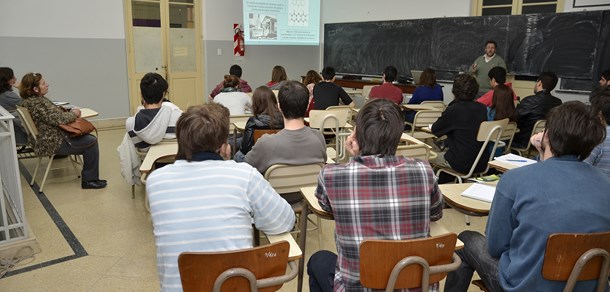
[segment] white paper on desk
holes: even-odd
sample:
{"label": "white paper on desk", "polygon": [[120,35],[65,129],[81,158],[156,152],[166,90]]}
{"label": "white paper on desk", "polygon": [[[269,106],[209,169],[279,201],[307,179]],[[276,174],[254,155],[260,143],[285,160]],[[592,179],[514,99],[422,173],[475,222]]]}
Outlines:
{"label": "white paper on desk", "polygon": [[538,161],[530,159],[517,155],[511,153],[509,154],[504,155],[497,157],[493,158],[496,160],[508,163],[519,167],[536,163]]}
{"label": "white paper on desk", "polygon": [[491,203],[493,199],[495,191],[495,186],[490,186],[485,184],[475,183],[463,192],[462,195],[463,196]]}

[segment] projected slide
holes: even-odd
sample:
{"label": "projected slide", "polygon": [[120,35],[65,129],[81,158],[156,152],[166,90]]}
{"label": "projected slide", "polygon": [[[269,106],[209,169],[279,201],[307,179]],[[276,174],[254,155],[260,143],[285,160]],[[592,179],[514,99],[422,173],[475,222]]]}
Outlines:
{"label": "projected slide", "polygon": [[319,45],[320,0],[244,0],[243,5],[244,21],[245,27],[244,36],[246,45]]}

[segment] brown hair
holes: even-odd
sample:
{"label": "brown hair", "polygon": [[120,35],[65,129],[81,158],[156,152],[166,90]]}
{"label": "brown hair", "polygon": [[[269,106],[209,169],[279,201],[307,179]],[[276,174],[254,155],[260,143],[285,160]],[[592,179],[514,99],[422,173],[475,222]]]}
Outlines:
{"label": "brown hair", "polygon": [[7,67],[0,67],[0,93],[3,93],[7,91],[12,91],[12,85],[8,82],[11,80],[15,77],[14,72],[11,68]]}
{"label": "brown hair", "polygon": [[252,96],[252,112],[254,116],[262,114],[267,114],[270,119],[269,127],[272,128],[277,127],[278,121],[275,121],[277,115],[279,111],[278,104],[276,97],[272,90],[265,86],[261,86],[256,88]]}
{"label": "brown hair", "polygon": [[506,85],[502,84],[498,84],[494,89],[491,108],[496,110],[494,120],[501,120],[509,117],[509,122],[516,122],[515,110],[513,94],[513,90]]}
{"label": "brown hair", "polygon": [[319,73],[314,70],[309,70],[306,75],[303,81],[303,84],[306,85],[313,83],[315,84],[319,83],[322,79],[322,78]]}
{"label": "brown hair", "polygon": [[454,95],[455,99],[462,101],[473,101],[479,89],[479,85],[474,77],[468,74],[458,74],[454,79],[452,91]]}
{"label": "brown hair", "polygon": [[418,85],[433,87],[437,84],[435,70],[431,68],[426,68],[422,73],[420,77],[419,83]]}
{"label": "brown hair", "polygon": [[226,88],[233,88],[237,87],[240,83],[240,79],[237,76],[233,75],[224,75],[223,87]]}
{"label": "brown hair", "polygon": [[569,101],[550,110],[547,119],[545,133],[548,137],[551,150],[554,156],[559,157],[566,155],[576,155],[580,161],[588,157],[594,147],[601,144],[606,134],[605,126],[600,118],[597,110],[578,101]]}
{"label": "brown hair", "polygon": [[24,98],[28,98],[34,96],[39,96],[39,94],[33,90],[36,88],[40,86],[40,82],[42,79],[42,74],[38,73],[32,73],[32,72],[24,75],[21,81],[19,88],[21,97]]}
{"label": "brown hair", "polygon": [[399,107],[392,102],[385,99],[373,99],[366,103],[363,108],[359,111],[356,121],[356,139],[360,148],[360,155],[395,155],[402,133],[404,126],[404,116]]}
{"label": "brown hair", "polygon": [[208,104],[198,105],[189,107],[179,118],[176,125],[176,133],[178,144],[178,151],[175,159],[191,161],[194,153],[201,152],[213,152],[218,153],[219,148],[228,141],[229,129],[229,110],[221,104],[213,103]]}
{"label": "brown hair", "polygon": [[279,83],[279,82],[287,80],[287,75],[285,69],[281,66],[277,65],[273,67],[272,72],[271,82]]}

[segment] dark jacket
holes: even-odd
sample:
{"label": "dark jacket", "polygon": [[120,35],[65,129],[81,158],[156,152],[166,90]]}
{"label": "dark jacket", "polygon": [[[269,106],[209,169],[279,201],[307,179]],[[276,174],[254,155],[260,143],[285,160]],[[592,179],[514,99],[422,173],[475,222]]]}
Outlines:
{"label": "dark jacket", "polygon": [[[477,140],[477,134],[481,123],[487,120],[487,111],[484,105],[474,101],[456,101],[450,104],[437,121],[432,126],[432,133],[438,137],[447,135],[447,142],[449,149],[445,155],[446,160],[454,170],[463,173],[467,173],[470,169],[480,150],[483,143]],[[484,154],[480,159],[474,171],[480,171],[485,168],[490,154],[486,150]]]}
{"label": "dark jacket", "polygon": [[558,98],[545,91],[540,91],[533,95],[524,98],[516,108],[517,124],[520,131],[516,133],[512,145],[518,147],[525,147],[527,144],[532,132],[534,124],[539,120],[544,119],[551,108],[561,105],[562,101]]}
{"label": "dark jacket", "polygon": [[246,124],[240,148],[240,150],[244,155],[248,153],[252,148],[254,144],[254,129],[282,129],[284,126],[283,121],[283,117],[281,112],[276,112],[273,128],[270,124],[270,116],[265,114],[257,115],[249,118]]}

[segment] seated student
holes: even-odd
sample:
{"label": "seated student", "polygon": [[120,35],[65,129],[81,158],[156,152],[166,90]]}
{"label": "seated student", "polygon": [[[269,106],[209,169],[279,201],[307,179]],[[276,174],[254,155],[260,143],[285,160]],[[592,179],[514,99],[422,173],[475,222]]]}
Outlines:
{"label": "seated student", "polygon": [[[239,87],[240,91],[245,93],[252,92],[252,89],[248,83],[248,82],[241,78],[242,76],[242,68],[238,65],[235,64],[231,66],[229,71],[229,75],[233,75],[239,78]],[[218,84],[213,90],[210,94],[210,98],[212,99],[221,92],[224,87],[224,80]]]}
{"label": "seated student", "polygon": [[165,139],[176,139],[175,129],[176,123],[183,111],[175,105],[164,98],[168,88],[168,84],[162,76],[156,73],[147,73],[141,80],[140,87],[142,98],[142,105],[138,107],[135,115],[126,119],[126,130],[127,132],[117,150],[119,154],[121,174],[129,185],[140,184],[140,174],[139,169],[141,160],[136,150],[136,148],[143,152],[148,151],[149,147],[160,142]]}
{"label": "seated student", "polygon": [[158,143],[165,139],[175,139],[175,126],[178,119],[183,111],[175,105],[164,98],[168,89],[168,83],[162,76],[156,73],[147,73],[142,79],[140,85],[142,100],[142,105],[138,107],[134,116],[126,119],[126,130],[134,145],[141,150],[147,151],[150,146]]}
{"label": "seated student", "polygon": [[27,145],[28,141],[28,137],[22,124],[19,115],[16,114],[16,106],[21,102],[22,98],[16,93],[13,90],[16,80],[16,78],[12,69],[8,67],[0,67],[0,106],[1,106],[15,117],[13,121],[14,125],[15,139],[17,145]]}
{"label": "seated student", "polygon": [[598,168],[610,178],[610,87],[604,86],[592,92],[590,99],[590,102],[594,109],[602,113],[600,114],[605,118],[606,127],[606,137],[603,143],[595,147],[590,154],[584,161]]}
{"label": "seated student", "polygon": [[277,65],[273,67],[272,72],[271,80],[270,81],[266,83],[266,86],[270,88],[272,90],[278,90],[281,86],[288,78],[285,69],[281,66]]}
{"label": "seated student", "polygon": [[369,94],[368,98],[380,98],[389,100],[397,104],[401,104],[403,100],[402,90],[393,84],[397,77],[398,73],[397,69],[393,66],[388,66],[384,69],[383,76],[383,81],[382,85],[376,86],[372,88]]}
{"label": "seated student", "polygon": [[[440,165],[449,166],[453,169],[459,172],[466,173],[469,171],[477,156],[483,143],[477,140],[477,134],[481,123],[487,120],[487,111],[485,106],[474,101],[474,99],[478,91],[478,84],[475,78],[467,74],[459,74],[454,80],[452,92],[454,95],[454,99],[441,116],[431,127],[432,133],[438,137],[447,136],[446,143],[449,149],[446,153],[439,153],[439,156],[435,159],[434,163]],[[489,153],[485,152],[483,156],[474,170],[479,171],[485,168],[487,163]],[[439,179],[439,183],[444,183],[452,181],[453,177],[442,173]]]}
{"label": "seated student", "polygon": [[[486,227],[486,237],[477,232],[464,231],[458,237],[464,244],[464,249],[455,251],[462,259],[462,265],[458,270],[450,273],[445,283],[445,291],[467,291],[474,270],[476,271],[490,291],[562,291],[566,282],[544,280],[541,273],[548,235],[555,233],[590,233],[608,231],[610,224],[610,214],[607,209],[610,204],[610,179],[595,167],[582,162],[594,147],[602,141],[605,131],[597,112],[580,102],[572,101],[551,110],[547,119],[545,132],[535,136],[541,144],[535,143],[541,154],[542,162],[514,169],[505,173],[497,185]],[[579,281],[573,291],[593,291],[597,281]]]}
{"label": "seated student", "polygon": [[[334,215],[336,226],[336,245],[338,256],[329,251],[320,251],[313,254],[308,263],[309,284],[311,291],[370,291],[362,287],[359,278],[359,245],[366,239],[404,240],[427,237],[430,231],[430,221],[437,221],[442,217],[443,207],[442,193],[439,189],[432,169],[428,162],[417,159],[394,155],[401,138],[404,117],[398,106],[387,100],[377,99],[368,102],[360,111],[356,121],[355,132],[347,138],[346,148],[353,156],[347,164],[327,164],[320,174],[316,195],[322,208]],[[430,286],[438,290],[438,282]]]}
{"label": "seated student", "polygon": [[339,99],[344,103],[342,104],[354,107],[355,103],[344,90],[340,87],[333,83],[335,79],[335,72],[334,68],[330,67],[325,67],[322,72],[323,81],[315,85],[313,93],[314,97],[314,109],[319,110],[324,110],[331,106],[335,106],[339,105]]}
{"label": "seated student", "polygon": [[[441,86],[436,82],[436,78],[435,71],[431,68],[426,68],[421,74],[419,83],[414,92],[411,98],[408,102],[408,104],[420,104],[424,101],[444,101],[444,95]],[[406,112],[406,120],[411,123],[413,122],[415,115],[415,111],[410,110]]]}
{"label": "seated student", "polygon": [[[487,92],[477,99],[476,101],[485,105],[489,108],[492,104],[492,99],[495,88],[497,85],[502,84],[507,86],[512,89],[512,82],[506,82],[506,75],[507,73],[505,68],[501,67],[494,67],[489,71],[488,75],[492,89]],[[517,95],[512,91],[512,96],[515,101],[518,100]]]}
{"label": "seated student", "polygon": [[223,105],[229,109],[231,116],[239,115],[243,115],[247,112],[251,112],[251,100],[250,96],[243,92],[239,91],[239,78],[233,75],[224,75],[224,87],[222,91],[215,97],[213,101]]}
{"label": "seated student", "polygon": [[600,87],[606,87],[610,85],[610,69],[607,69],[602,72],[600,77],[599,84]]}
{"label": "seated student", "polygon": [[309,70],[306,75],[303,81],[303,83],[307,88],[309,92],[309,101],[308,106],[305,117],[308,117],[309,115],[310,110],[312,110],[314,106],[313,93],[313,92],[315,85],[322,81],[322,78],[319,73],[314,70]]}
{"label": "seated student", "polygon": [[157,252],[157,268],[162,291],[182,291],[181,282],[177,263],[178,255],[183,252],[222,251],[252,248],[253,224],[260,230],[267,234],[277,234],[290,231],[294,227],[295,217],[292,208],[274,190],[258,171],[248,165],[230,160],[230,146],[226,143],[229,132],[229,110],[222,105],[213,103],[191,107],[178,119],[177,128],[178,150],[175,163],[156,170],[150,174],[146,186],[148,196]]}
{"label": "seated student", "polygon": [[508,86],[503,84],[499,84],[494,87],[491,105],[487,107],[487,113],[488,121],[493,121],[502,120],[508,118],[510,122],[516,122],[516,115],[514,102],[513,97],[513,90]]}
{"label": "seated student", "polygon": [[552,72],[542,72],[535,84],[534,89],[535,95],[529,96],[523,99],[516,108],[517,120],[517,125],[520,131],[516,133],[512,145],[515,147],[526,147],[534,126],[537,121],[545,118],[551,108],[561,105],[562,100],[552,95],[551,92],[555,87],[558,81],[558,78],[556,74]]}
{"label": "seated student", "polygon": [[254,133],[255,129],[282,129],[284,125],[282,113],[279,109],[277,100],[272,90],[265,86],[259,86],[254,92],[252,99],[253,116],[249,118],[246,124],[243,137],[237,139],[240,146],[233,159],[238,162],[243,162],[247,153],[251,150],[254,143]]}
{"label": "seated student", "polygon": [[284,129],[273,135],[266,135],[260,138],[257,142],[247,154],[245,158],[246,162],[254,167],[264,174],[271,165],[278,164],[301,165],[315,163],[324,163],[326,160],[326,146],[324,138],[320,131],[305,126],[304,121],[304,115],[306,110],[308,98],[308,92],[306,87],[298,81],[286,81],[279,91],[278,98],[279,106],[284,118]]}

